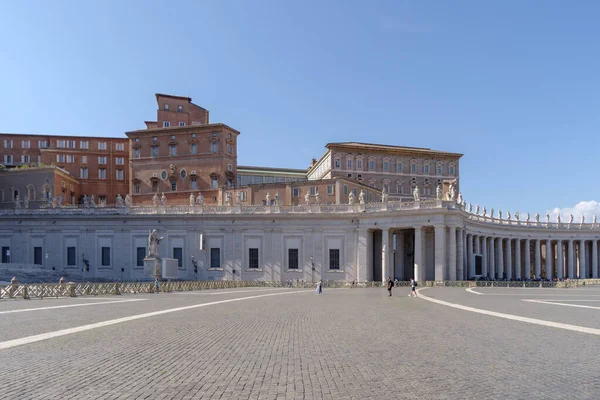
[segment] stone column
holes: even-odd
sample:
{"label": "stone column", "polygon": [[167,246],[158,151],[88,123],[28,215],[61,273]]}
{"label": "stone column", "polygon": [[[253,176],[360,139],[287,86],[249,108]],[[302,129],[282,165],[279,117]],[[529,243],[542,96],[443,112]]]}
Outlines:
{"label": "stone column", "polygon": [[482,239],[481,251],[482,255],[482,273],[483,277],[488,276],[487,255],[487,248],[488,244],[487,241],[487,237],[483,236]]}
{"label": "stone column", "polygon": [[496,250],[497,261],[496,266],[497,278],[502,279],[503,279],[504,275],[504,270],[503,249],[503,238],[498,238],[497,241],[497,252]]}
{"label": "stone column", "polygon": [[386,282],[390,272],[389,254],[391,253],[389,235],[390,237],[390,232],[388,228],[384,228],[382,231],[382,251],[381,258],[382,278],[382,282]]}
{"label": "stone column", "polygon": [[506,272],[506,279],[511,280],[513,275],[512,274],[512,238],[511,240],[510,238],[506,240],[505,258]]}
{"label": "stone column", "polygon": [[587,275],[586,260],[587,262],[586,255],[586,241],[584,240],[580,240],[579,243],[579,278],[582,279],[586,279],[588,274]]}
{"label": "stone column", "polygon": [[463,276],[464,272],[463,268],[464,262],[464,233],[463,229],[458,228],[458,238],[457,271],[457,280],[463,280],[464,278]]}
{"label": "stone column", "polygon": [[479,235],[474,235],[474,253],[476,254],[480,254],[480,242],[481,236]]}
{"label": "stone column", "polygon": [[415,227],[414,252],[414,278],[418,281],[423,281],[425,276],[424,255],[424,233],[422,227]]}
{"label": "stone column", "polygon": [[456,247],[457,243],[456,236],[457,232],[455,227],[449,227],[449,241],[448,245],[449,249],[448,266],[448,280],[452,281],[456,281],[456,273],[457,269],[456,265],[457,259],[457,249]]}
{"label": "stone column", "polygon": [[552,266],[553,254],[551,240],[547,238],[546,243],[546,261],[545,265],[546,269],[546,279],[552,279]]}
{"label": "stone column", "polygon": [[467,261],[467,278],[471,278],[472,277],[471,272],[472,261],[473,247],[473,235],[471,234],[467,234],[466,239],[467,237],[467,253],[466,257]]}
{"label": "stone column", "polygon": [[489,244],[489,277],[493,279],[496,275],[495,260],[495,239],[496,238],[490,237]]}
{"label": "stone column", "polygon": [[515,241],[515,256],[514,269],[515,273],[514,275],[515,279],[521,279],[521,239],[517,238]]}
{"label": "stone column", "polygon": [[564,277],[564,261],[563,248],[563,244],[561,240],[557,240],[557,247],[556,251],[557,255],[557,263],[556,261],[557,269],[557,278],[559,279],[563,279]]}
{"label": "stone column", "polygon": [[541,240],[537,239],[535,241],[535,278],[539,279],[541,276]]}
{"label": "stone column", "polygon": [[528,279],[531,278],[531,257],[530,248],[531,246],[530,239],[525,239],[524,248],[524,265],[525,269],[524,274],[524,278]]}
{"label": "stone column", "polygon": [[471,277],[474,277],[476,272],[476,267],[475,256],[479,251],[479,235],[472,235],[473,244],[472,245],[472,250],[469,261],[470,261],[470,267],[469,272]]}
{"label": "stone column", "polygon": [[395,257],[396,261],[396,269],[395,274],[399,276],[401,280],[402,279],[406,279],[411,277],[405,277],[404,260],[405,253],[404,240],[404,233],[396,233],[397,244]]}
{"label": "stone column", "polygon": [[591,242],[592,248],[592,264],[591,268],[592,272],[592,278],[596,279],[597,278],[598,278],[599,273],[598,268],[599,270],[598,263],[598,243],[595,239]]}
{"label": "stone column", "polygon": [[574,259],[574,243],[572,239],[568,240],[567,262],[567,268],[568,278],[572,279],[575,278]]}
{"label": "stone column", "polygon": [[468,279],[468,248],[467,244],[468,242],[467,238],[468,236],[467,232],[463,228],[463,264],[462,279]]}
{"label": "stone column", "polygon": [[441,281],[445,280],[444,270],[446,257],[446,225],[434,225],[435,245],[435,281]]}
{"label": "stone column", "polygon": [[369,233],[366,228],[360,228],[358,231],[357,256],[357,282],[366,282],[367,280],[368,256],[368,237]]}

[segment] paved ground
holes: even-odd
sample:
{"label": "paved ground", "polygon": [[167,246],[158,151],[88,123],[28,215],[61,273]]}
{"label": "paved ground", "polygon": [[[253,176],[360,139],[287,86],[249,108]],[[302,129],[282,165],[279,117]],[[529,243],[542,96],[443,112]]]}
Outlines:
{"label": "paved ground", "polygon": [[[408,288],[397,288],[390,299],[384,289],[329,289],[321,297],[302,289],[249,289],[92,298],[0,301],[0,393],[10,399],[182,399],[205,398],[236,399],[466,399],[600,399],[600,363],[598,355],[600,336],[484,315],[406,296]],[[595,329],[599,328],[600,288],[572,289],[476,289],[481,295],[454,288],[432,288],[420,292],[428,297],[470,307]],[[59,331],[62,337],[36,336]],[[131,316],[136,320],[114,320]],[[599,308],[564,306],[570,304]],[[75,307],[47,308],[89,304]],[[524,301],[534,299],[545,303]]]}

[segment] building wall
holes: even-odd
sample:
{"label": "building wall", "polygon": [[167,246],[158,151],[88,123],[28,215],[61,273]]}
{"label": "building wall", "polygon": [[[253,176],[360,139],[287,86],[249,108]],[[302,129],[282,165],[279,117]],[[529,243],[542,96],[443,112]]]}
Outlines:
{"label": "building wall", "polygon": [[61,196],[62,204],[72,204],[72,198],[76,203],[81,193],[80,183],[72,177],[54,167],[31,167],[23,169],[12,169],[0,171],[0,208],[7,208],[11,209],[15,207],[14,198],[14,192],[17,191],[22,202],[27,195],[29,202],[29,208],[38,208],[52,203],[52,197]]}

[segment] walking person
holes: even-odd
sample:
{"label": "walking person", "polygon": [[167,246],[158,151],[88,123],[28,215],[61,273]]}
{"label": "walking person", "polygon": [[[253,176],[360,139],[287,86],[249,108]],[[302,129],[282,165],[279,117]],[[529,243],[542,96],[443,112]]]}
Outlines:
{"label": "walking person", "polygon": [[159,282],[158,278],[156,278],[154,283],[155,285],[155,293],[159,293]]}
{"label": "walking person", "polygon": [[392,289],[394,285],[394,283],[391,279],[391,277],[388,277],[387,284],[387,288],[390,298],[392,295]]}
{"label": "walking person", "polygon": [[412,278],[411,277],[411,282],[410,280],[411,286],[411,293],[407,296],[412,297],[410,296],[418,297],[416,290],[417,285],[417,281]]}
{"label": "walking person", "polygon": [[321,279],[317,284],[316,290],[316,294],[322,294],[322,286],[323,282]]}

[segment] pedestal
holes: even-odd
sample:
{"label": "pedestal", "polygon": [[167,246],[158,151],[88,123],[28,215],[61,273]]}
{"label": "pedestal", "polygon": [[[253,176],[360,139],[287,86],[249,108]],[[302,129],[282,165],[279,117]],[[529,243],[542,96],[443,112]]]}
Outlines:
{"label": "pedestal", "polygon": [[162,262],[160,258],[152,257],[147,257],[143,259],[145,275],[153,279],[162,279]]}

